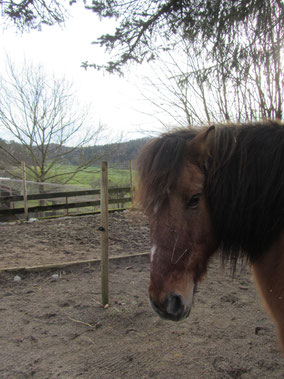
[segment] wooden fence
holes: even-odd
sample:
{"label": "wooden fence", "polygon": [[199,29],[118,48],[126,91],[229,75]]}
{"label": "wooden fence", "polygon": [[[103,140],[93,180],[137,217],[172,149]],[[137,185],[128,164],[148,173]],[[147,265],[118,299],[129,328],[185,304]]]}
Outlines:
{"label": "wooden fence", "polygon": [[[26,195],[27,201],[34,200],[39,200],[64,199],[65,201],[59,204],[43,205],[32,206],[28,207],[28,212],[31,213],[52,211],[61,210],[65,210],[66,215],[70,209],[73,209],[85,207],[94,207],[100,205],[100,200],[79,201],[73,202],[69,202],[69,198],[73,197],[92,196],[100,195],[100,190],[81,190],[79,191],[75,191],[61,192],[41,194],[30,194]],[[110,188],[108,191],[109,195],[109,204],[113,204],[126,203],[132,202],[131,187],[123,187],[121,188]],[[0,220],[2,216],[6,216],[20,214],[25,214],[25,207],[15,208],[10,209],[0,209]],[[15,196],[4,196],[0,197],[0,203],[4,204],[20,202],[24,202],[24,195],[17,195]],[[127,197],[115,198],[111,198],[112,195],[121,193],[123,192],[130,195]]]}

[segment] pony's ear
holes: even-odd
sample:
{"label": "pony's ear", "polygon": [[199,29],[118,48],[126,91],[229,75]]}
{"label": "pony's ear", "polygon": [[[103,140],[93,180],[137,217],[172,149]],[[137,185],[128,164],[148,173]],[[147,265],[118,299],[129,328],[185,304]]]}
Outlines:
{"label": "pony's ear", "polygon": [[205,131],[204,136],[202,136],[203,141],[201,142],[201,146],[202,150],[201,151],[203,158],[204,160],[204,158],[212,156],[213,149],[215,144],[215,132],[216,132],[214,124]]}
{"label": "pony's ear", "polygon": [[206,167],[208,159],[212,156],[213,151],[215,143],[215,126],[210,126],[210,127],[203,131],[197,134],[197,135],[188,145],[188,151],[190,155],[194,155],[196,160],[198,160],[200,164]]}

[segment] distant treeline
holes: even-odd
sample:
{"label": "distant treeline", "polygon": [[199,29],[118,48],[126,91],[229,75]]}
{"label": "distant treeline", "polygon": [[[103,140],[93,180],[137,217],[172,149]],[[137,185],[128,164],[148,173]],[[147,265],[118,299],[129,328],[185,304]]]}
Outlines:
{"label": "distant treeline", "polygon": [[128,168],[130,160],[135,160],[139,152],[142,147],[150,138],[144,138],[140,139],[132,140],[127,142],[110,144],[98,146],[90,147],[86,147],[79,150],[71,154],[68,158],[70,164],[77,165],[80,160],[80,155],[83,154],[85,160],[91,159],[94,155],[98,157],[98,163],[101,160],[105,160],[114,165],[116,165],[122,168]]}
{"label": "distant treeline", "polygon": [[[78,165],[82,162],[82,158],[86,161],[96,157],[98,164],[101,160],[105,160],[112,164],[122,168],[128,167],[130,160],[135,160],[141,148],[150,138],[143,138],[126,142],[94,146],[85,147],[73,150],[73,148],[65,146],[60,147],[62,153],[65,153],[58,163],[65,164]],[[29,164],[32,164],[31,159],[24,146],[16,142],[12,141],[8,142],[0,138],[0,167],[3,168],[8,165],[15,165],[19,161],[24,161]],[[52,150],[57,151],[55,144],[54,149],[50,148],[49,151],[49,159],[52,159]],[[37,154],[36,149],[33,153]],[[14,156],[17,160],[17,161],[13,159]]]}

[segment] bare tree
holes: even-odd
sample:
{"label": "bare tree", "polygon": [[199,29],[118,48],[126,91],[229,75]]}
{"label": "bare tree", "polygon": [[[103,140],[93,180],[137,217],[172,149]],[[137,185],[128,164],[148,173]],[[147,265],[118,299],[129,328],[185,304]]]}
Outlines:
{"label": "bare tree", "polygon": [[180,44],[176,46],[175,52],[168,51],[160,58],[156,60],[154,64],[150,64],[150,73],[144,77],[144,86],[139,87],[143,97],[149,102],[156,107],[157,111],[153,115],[166,129],[179,126],[184,127],[195,125],[199,125],[211,122],[215,114],[212,110],[212,101],[206,87],[205,79],[207,71],[206,60],[203,56],[197,57],[185,41],[180,41]]}
{"label": "bare tree", "polygon": [[[88,108],[82,108],[77,102],[71,83],[64,79],[58,79],[45,73],[41,65],[35,66],[25,63],[22,68],[17,70],[10,61],[7,66],[7,75],[0,77],[0,128],[10,133],[13,139],[20,144],[22,149],[18,149],[16,144],[9,145],[9,153],[19,161],[25,156],[27,169],[30,179],[39,182],[58,182],[67,183],[80,171],[84,170],[93,163],[98,157],[85,157],[83,147],[95,143],[103,130],[101,125],[94,127],[91,123]],[[70,168],[68,172],[60,170],[60,164],[68,163],[68,157],[75,153],[81,156],[80,164]],[[9,173],[14,176],[18,174],[14,171]]]}
{"label": "bare tree", "polygon": [[[283,119],[284,92],[283,67],[281,56],[283,56],[283,44],[282,31],[279,23],[274,21],[278,18],[271,11],[272,16],[266,30],[256,38],[252,38],[255,34],[255,20],[250,20],[242,31],[242,36],[238,42],[234,41],[216,45],[214,56],[211,56],[212,46],[204,47],[203,52],[196,50],[194,45],[181,37],[175,44],[175,49],[168,51],[151,66],[152,72],[144,79],[149,88],[141,93],[153,104],[158,108],[155,117],[165,125],[186,126],[208,124],[215,122],[226,122],[233,121],[240,122],[270,118]],[[240,54],[242,58],[238,59]]]}

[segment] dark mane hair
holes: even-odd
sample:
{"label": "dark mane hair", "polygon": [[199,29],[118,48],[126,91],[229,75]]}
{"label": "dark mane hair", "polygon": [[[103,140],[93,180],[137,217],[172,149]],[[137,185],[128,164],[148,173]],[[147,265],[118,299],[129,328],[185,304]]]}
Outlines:
{"label": "dark mane hair", "polygon": [[169,189],[173,187],[177,181],[184,159],[184,146],[186,141],[195,137],[198,132],[197,130],[181,129],[173,132],[164,134],[159,137],[154,139],[143,148],[137,160],[137,167],[139,172],[140,178],[143,178],[143,182],[140,183],[139,200],[146,211],[154,208],[156,204],[161,204],[168,195]]}
{"label": "dark mane hair", "polygon": [[217,127],[213,154],[209,167],[206,183],[206,191],[214,229],[217,237],[220,241],[220,245],[224,259],[229,259],[235,263],[239,257],[245,257],[252,262],[264,252],[277,237],[284,226],[284,125],[276,121],[266,121],[239,125],[223,126]]}
{"label": "dark mane hair", "polygon": [[[252,262],[264,252],[278,236],[284,226],[284,124],[275,120],[243,124],[220,125],[216,126],[214,147],[205,172],[206,180],[205,191],[216,237],[220,244],[224,261],[230,259],[234,265],[239,258],[246,258]],[[168,190],[174,186],[178,179],[184,159],[184,150],[186,141],[194,138],[201,130],[183,129],[163,135],[154,140],[143,149],[138,161],[138,168],[142,182],[142,188],[140,194],[140,202],[146,210],[153,208],[158,201],[163,201],[168,195]]]}

